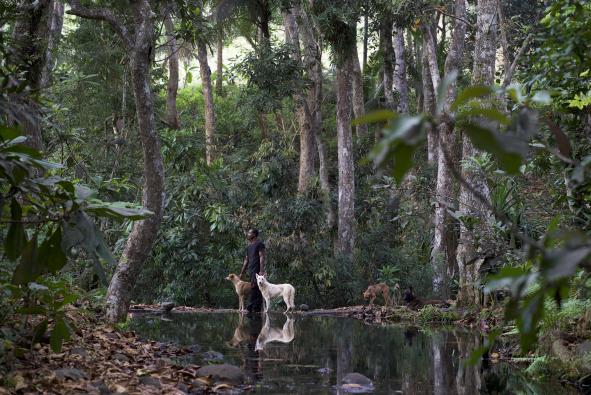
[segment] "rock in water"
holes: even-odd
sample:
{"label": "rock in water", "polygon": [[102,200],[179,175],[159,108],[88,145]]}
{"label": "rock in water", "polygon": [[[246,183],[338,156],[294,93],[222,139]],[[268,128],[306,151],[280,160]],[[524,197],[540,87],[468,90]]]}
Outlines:
{"label": "rock in water", "polygon": [[199,368],[195,373],[200,377],[210,377],[217,383],[226,383],[236,385],[243,383],[244,379],[244,375],[241,369],[235,366],[227,364],[221,364],[219,365],[209,365]]}
{"label": "rock in water", "polygon": [[340,384],[340,388],[346,392],[357,393],[361,393],[370,392],[374,390],[374,386],[372,380],[365,376],[359,373],[353,372],[345,375],[342,380]]}
{"label": "rock in water", "polygon": [[162,310],[166,312],[170,312],[175,306],[176,305],[172,302],[164,302],[160,304],[161,310]]}
{"label": "rock in water", "polygon": [[310,307],[306,304],[301,304],[299,307],[300,310],[303,311],[309,311],[310,309]]}

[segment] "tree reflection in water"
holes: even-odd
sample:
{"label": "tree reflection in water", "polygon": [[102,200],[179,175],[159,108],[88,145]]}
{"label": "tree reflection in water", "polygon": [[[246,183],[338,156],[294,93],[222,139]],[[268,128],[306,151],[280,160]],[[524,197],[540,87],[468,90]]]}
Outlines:
{"label": "tree reflection in water", "polygon": [[[459,330],[432,329],[428,330],[407,326],[371,326],[355,320],[330,317],[296,316],[292,326],[287,317],[281,314],[248,318],[235,313],[170,314],[171,321],[162,321],[159,317],[139,316],[132,319],[131,328],[144,338],[200,346],[201,351],[215,350],[224,353],[225,362],[242,367],[252,383],[264,393],[323,394],[334,394],[340,379],[349,372],[363,373],[374,381],[376,394],[402,393],[407,394],[503,394],[508,393],[541,394],[570,393],[568,389],[553,383],[538,384],[527,381],[519,370],[503,364],[480,363],[473,366],[464,363],[470,355],[482,342],[481,334]],[[199,352],[181,362],[204,363]],[[290,338],[289,327],[293,328],[293,341],[284,342]],[[257,339],[264,348],[257,352]]]}

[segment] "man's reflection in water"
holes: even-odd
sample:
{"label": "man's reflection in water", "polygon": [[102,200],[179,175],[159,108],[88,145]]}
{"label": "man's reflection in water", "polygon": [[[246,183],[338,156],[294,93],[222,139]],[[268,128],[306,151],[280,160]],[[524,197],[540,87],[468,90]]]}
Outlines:
{"label": "man's reflection in water", "polygon": [[251,384],[254,384],[262,378],[262,359],[259,351],[256,351],[256,343],[262,328],[262,314],[253,314],[248,318],[249,334],[245,362],[245,372]]}
{"label": "man's reflection in water", "polygon": [[405,329],[404,334],[404,344],[410,346],[414,345],[413,344],[413,339],[418,333],[418,328],[417,328],[413,326],[410,326]]}

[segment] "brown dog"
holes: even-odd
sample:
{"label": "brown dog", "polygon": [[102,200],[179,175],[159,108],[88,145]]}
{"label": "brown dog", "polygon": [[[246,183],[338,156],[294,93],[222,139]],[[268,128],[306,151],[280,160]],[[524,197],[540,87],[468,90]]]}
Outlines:
{"label": "brown dog", "polygon": [[369,299],[369,306],[373,306],[373,303],[377,296],[382,295],[385,303],[387,307],[391,305],[390,295],[390,291],[388,285],[384,283],[377,283],[379,284],[370,285],[363,294],[365,300]]}
{"label": "brown dog", "polygon": [[229,274],[225,279],[230,281],[234,284],[235,290],[238,296],[239,300],[239,311],[241,312],[246,311],[245,304],[245,300],[249,295],[251,291],[251,283],[244,281],[242,281],[238,275],[234,274]]}

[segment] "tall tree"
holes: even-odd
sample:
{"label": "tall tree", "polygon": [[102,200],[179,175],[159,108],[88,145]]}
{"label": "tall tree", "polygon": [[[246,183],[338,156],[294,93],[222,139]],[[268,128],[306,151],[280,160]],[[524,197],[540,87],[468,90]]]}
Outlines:
{"label": "tall tree", "polygon": [[223,96],[223,59],[224,37],[224,31],[222,23],[218,22],[216,38],[216,54],[217,58],[216,71],[216,82],[215,89],[218,96]]}
{"label": "tall tree", "polygon": [[[491,223],[493,216],[487,205],[475,196],[475,192],[486,199],[490,199],[490,192],[485,175],[480,167],[463,165],[461,171],[461,176],[469,185],[461,185],[459,201],[459,208],[462,218],[475,218],[480,222],[474,227],[468,228],[464,222],[460,222],[460,237],[457,252],[457,260],[460,278],[460,291],[457,298],[459,302],[469,304],[479,304],[479,294],[476,290],[479,284],[480,259],[475,259],[478,251],[491,233]],[[498,24],[496,0],[477,0],[477,26],[473,59],[472,85],[494,85]],[[470,159],[483,153],[474,147],[470,139],[464,138],[462,144],[462,155],[464,164]],[[494,123],[480,119],[479,123],[483,128],[495,129]]]}
{"label": "tall tree", "polygon": [[128,238],[122,255],[111,280],[106,297],[106,317],[109,322],[118,322],[126,319],[134,283],[151,252],[163,214],[164,200],[164,171],[159,139],[155,126],[153,94],[151,88],[151,64],[154,51],[154,14],[148,0],[129,0],[129,7],[131,12],[130,25],[126,25],[121,17],[108,8],[87,7],[80,4],[80,0],[72,0],[69,13],[80,17],[107,22],[120,37],[125,48],[129,52],[132,83],[140,137],[143,149],[143,170],[144,182],[142,200],[142,205],[154,213],[147,219],[136,222]]}
{"label": "tall tree", "polygon": [[201,38],[197,40],[197,57],[200,68],[200,74],[202,86],[202,92],[204,100],[205,135],[206,163],[211,165],[215,157],[215,113],[211,77],[211,71],[208,63],[207,48],[205,40]]}
{"label": "tall tree", "polygon": [[[426,46],[427,44],[425,38],[423,41],[423,47],[421,57],[422,66],[421,68],[423,104],[423,112],[433,115],[435,114],[436,106],[435,92],[433,86],[433,82],[430,76],[429,64],[427,56]],[[430,127],[427,136],[427,157],[429,164],[437,163],[437,150],[438,148],[436,132],[435,128]]]}
{"label": "tall tree", "polygon": [[385,98],[387,107],[394,109],[395,107],[394,100],[393,85],[394,63],[393,65],[394,56],[394,52],[392,39],[393,19],[387,15],[380,23],[380,41],[384,59],[383,60],[383,85]]}
{"label": "tall tree", "polygon": [[[365,116],[365,105],[363,81],[363,76],[358,55],[357,47],[355,44],[350,52],[352,69],[352,98],[353,112],[356,119]],[[368,134],[368,127],[366,123],[356,125],[356,133],[358,139]]]}
{"label": "tall tree", "polygon": [[[434,294],[443,297],[449,297],[449,290],[448,271],[455,266],[455,255],[456,239],[452,219],[448,212],[450,203],[454,194],[454,185],[450,168],[454,165],[450,160],[449,153],[454,143],[454,129],[452,120],[444,117],[438,129],[439,142],[438,147],[438,163],[436,189],[435,193],[437,201],[434,218],[434,237],[431,255],[431,263],[434,269],[433,288]],[[445,63],[444,71],[445,75],[451,75],[459,71],[464,49],[466,30],[466,5],[465,0],[455,0],[454,23],[454,32]],[[423,30],[428,34],[427,52],[434,89],[438,89],[440,80],[432,31],[428,28]],[[455,79],[448,87],[441,100],[444,111],[448,111],[456,95],[456,84]]]}
{"label": "tall tree", "polygon": [[404,34],[404,28],[396,26],[394,28],[394,50],[396,62],[395,64],[394,81],[394,85],[398,95],[398,104],[397,108],[399,113],[408,113],[409,108],[408,99],[408,83],[406,73],[405,47]]}
{"label": "tall tree", "polygon": [[[300,127],[300,154],[299,167],[298,192],[303,193],[307,191],[310,185],[315,172],[315,166],[317,151],[313,115],[309,105],[308,98],[303,89],[298,89],[294,95],[297,106],[297,116]],[[293,57],[300,68],[303,68],[302,56],[300,45],[300,36],[298,24],[296,18],[301,20],[301,12],[298,2],[293,2],[289,8],[282,10],[287,43],[291,45]]]}
{"label": "tall tree", "polygon": [[40,83],[41,87],[46,87],[50,84],[51,80],[52,71],[55,65],[55,60],[54,53],[57,45],[61,37],[63,25],[64,11],[64,5],[62,1],[54,0],[51,15],[48,21],[47,45],[45,49],[45,60],[40,79]]}
{"label": "tall tree", "polygon": [[[28,88],[36,92],[45,87],[49,80],[49,70],[52,66],[52,54],[55,43],[61,33],[61,23],[55,15],[63,5],[59,3],[56,10],[56,0],[35,1],[31,0],[20,0],[19,9],[12,34],[17,50],[18,73],[24,73]],[[28,144],[39,151],[43,150],[43,144],[39,110],[36,103],[28,99],[23,99],[17,95],[11,95],[12,104],[28,109],[17,114],[17,118],[9,121],[19,124],[28,138]],[[32,116],[23,116],[29,112]]]}
{"label": "tall tree", "polygon": [[164,11],[164,24],[166,35],[165,35],[167,50],[169,76],[167,84],[166,109],[166,120],[169,127],[173,129],[180,129],[180,121],[177,108],[177,96],[179,81],[179,50],[177,45],[171,9],[172,4],[169,4]]}

